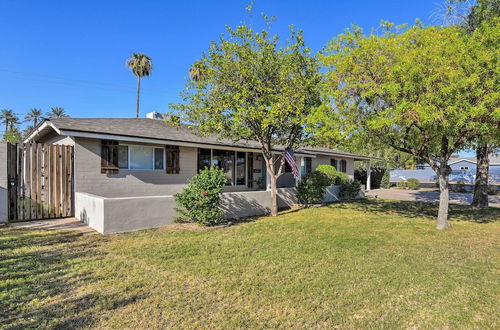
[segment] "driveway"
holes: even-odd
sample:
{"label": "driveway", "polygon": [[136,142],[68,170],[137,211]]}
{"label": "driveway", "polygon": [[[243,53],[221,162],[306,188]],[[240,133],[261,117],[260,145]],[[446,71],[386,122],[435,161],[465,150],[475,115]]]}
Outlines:
{"label": "driveway", "polygon": [[[411,201],[434,202],[439,202],[439,191],[413,190],[385,189],[375,189],[366,193],[367,196],[396,200]],[[470,193],[458,193],[450,192],[450,204],[470,205],[473,195]],[[494,207],[500,207],[500,196],[489,196],[489,206]]]}

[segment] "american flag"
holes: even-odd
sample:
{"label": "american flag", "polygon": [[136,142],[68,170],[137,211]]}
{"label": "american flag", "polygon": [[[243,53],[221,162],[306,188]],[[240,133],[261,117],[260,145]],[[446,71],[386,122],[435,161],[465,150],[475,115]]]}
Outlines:
{"label": "american flag", "polygon": [[299,177],[299,173],[298,169],[294,155],[293,151],[291,148],[287,148],[284,153],[284,156],[286,161],[290,166],[292,169],[292,171],[294,178],[298,178]]}

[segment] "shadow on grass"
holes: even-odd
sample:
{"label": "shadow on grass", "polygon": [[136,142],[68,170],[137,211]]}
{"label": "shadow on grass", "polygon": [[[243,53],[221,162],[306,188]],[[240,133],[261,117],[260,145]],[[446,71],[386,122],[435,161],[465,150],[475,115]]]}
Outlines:
{"label": "shadow on grass", "polygon": [[[393,201],[377,199],[378,200],[368,199],[365,199],[353,202],[333,203],[330,207],[356,210],[363,212],[369,212],[379,214],[393,214],[410,218],[427,218],[431,220],[435,220],[438,212],[438,203],[434,203],[413,201]],[[464,205],[449,205],[449,221],[466,221],[478,223],[486,223],[500,221],[500,208],[495,208],[479,209]]]}
{"label": "shadow on grass", "polygon": [[106,309],[114,309],[119,308],[135,301],[141,297],[108,296],[104,293],[99,292],[91,293],[77,293],[79,287],[97,282],[101,279],[91,270],[84,270],[78,266],[94,261],[98,261],[104,258],[104,253],[97,249],[93,238],[80,239],[82,233],[54,231],[44,231],[29,229],[5,229],[0,230],[0,292],[8,293],[0,300],[0,325],[4,329],[43,328],[63,328],[88,327],[95,323],[96,306],[102,306]]}

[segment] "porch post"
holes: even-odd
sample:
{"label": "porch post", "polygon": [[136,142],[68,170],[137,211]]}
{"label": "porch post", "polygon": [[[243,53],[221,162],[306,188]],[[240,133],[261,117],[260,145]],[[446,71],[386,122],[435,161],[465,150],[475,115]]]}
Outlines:
{"label": "porch post", "polygon": [[371,189],[371,160],[372,159],[368,160],[367,171],[367,176],[366,191],[370,191]]}
{"label": "porch post", "polygon": [[299,176],[298,177],[295,181],[296,181],[296,186],[298,183],[302,178],[302,173],[303,165],[302,167],[303,157],[301,156],[297,156],[297,158],[296,163],[298,168],[298,172]]}

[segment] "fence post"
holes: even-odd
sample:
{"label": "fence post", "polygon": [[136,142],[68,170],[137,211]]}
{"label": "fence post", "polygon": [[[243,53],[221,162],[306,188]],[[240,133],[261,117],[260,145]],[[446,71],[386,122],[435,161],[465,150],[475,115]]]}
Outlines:
{"label": "fence post", "polygon": [[8,188],[7,167],[7,161],[8,163],[7,154],[7,150],[8,146],[6,142],[0,142],[0,222],[8,222],[8,211],[9,207],[8,196]]}

